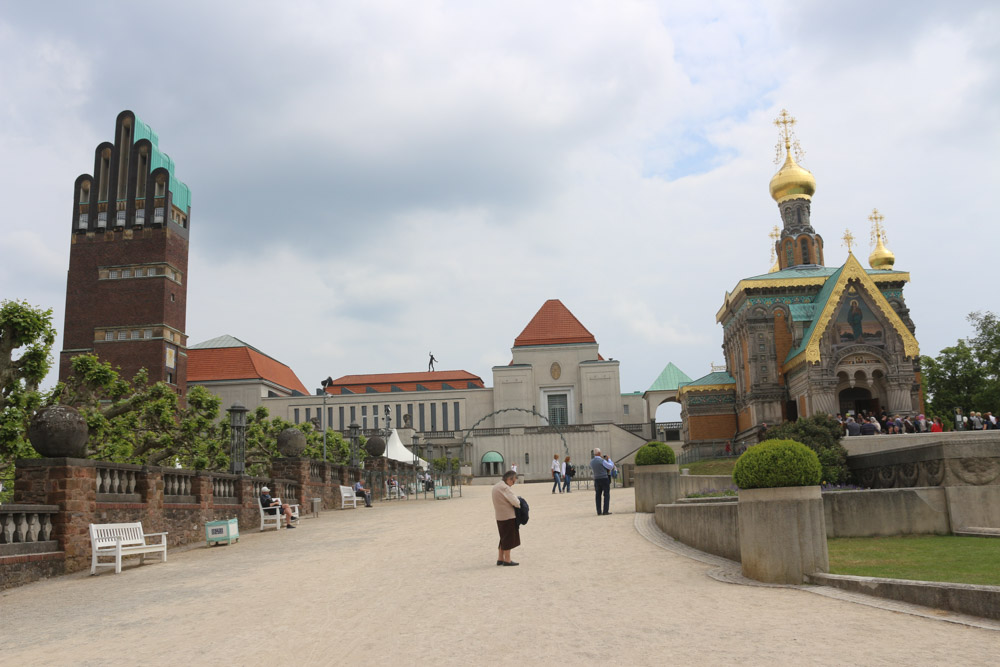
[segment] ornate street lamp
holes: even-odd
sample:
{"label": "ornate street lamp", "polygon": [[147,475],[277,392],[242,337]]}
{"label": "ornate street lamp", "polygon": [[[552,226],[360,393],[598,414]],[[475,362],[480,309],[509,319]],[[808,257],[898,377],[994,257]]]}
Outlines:
{"label": "ornate street lamp", "polygon": [[351,463],[352,467],[358,467],[357,454],[358,442],[360,430],[359,425],[353,420],[349,426],[349,434],[351,441]]}
{"label": "ornate street lamp", "polygon": [[231,439],[230,473],[245,474],[245,468],[246,422],[248,409],[237,402],[227,410],[230,418]]}
{"label": "ornate street lamp", "polygon": [[327,407],[328,389],[333,383],[332,377],[329,377],[320,382],[323,388],[323,404],[322,413],[320,421],[321,428],[323,429],[323,461],[327,461],[327,429],[330,427],[325,422],[327,411]]}

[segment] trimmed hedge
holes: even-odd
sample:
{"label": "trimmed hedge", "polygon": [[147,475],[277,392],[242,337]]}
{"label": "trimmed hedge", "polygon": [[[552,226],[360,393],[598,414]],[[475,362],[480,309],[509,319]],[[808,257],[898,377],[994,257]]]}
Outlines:
{"label": "trimmed hedge", "polygon": [[668,445],[662,442],[656,441],[651,441],[644,445],[637,451],[635,459],[636,466],[672,464],[676,463],[676,457],[672,448]]}
{"label": "trimmed hedge", "polygon": [[733,479],[739,488],[744,489],[807,486],[817,485],[821,482],[822,468],[816,453],[803,444],[792,440],[769,440],[749,448],[736,462],[733,473]]}

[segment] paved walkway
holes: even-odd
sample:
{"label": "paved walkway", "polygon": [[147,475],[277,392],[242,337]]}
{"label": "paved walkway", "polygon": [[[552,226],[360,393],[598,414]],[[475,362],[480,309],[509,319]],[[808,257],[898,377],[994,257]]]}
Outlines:
{"label": "paved walkway", "polygon": [[635,514],[632,490],[613,490],[611,517],[595,516],[592,491],[553,496],[546,484],[515,486],[532,506],[531,522],[522,529],[523,546],[513,552],[521,567],[495,567],[497,537],[488,487],[466,487],[464,499],[395,502],[366,509],[327,512],[318,520],[303,519],[298,530],[245,535],[236,546],[171,551],[169,563],[128,567],[120,576],[107,571],[96,577],[75,574],[0,593],[0,657],[4,665],[264,664],[268,665],[551,664],[921,664],[978,665],[995,662],[1000,632],[871,607],[794,589],[736,585],[707,576],[720,568],[675,553],[643,535],[649,524]]}

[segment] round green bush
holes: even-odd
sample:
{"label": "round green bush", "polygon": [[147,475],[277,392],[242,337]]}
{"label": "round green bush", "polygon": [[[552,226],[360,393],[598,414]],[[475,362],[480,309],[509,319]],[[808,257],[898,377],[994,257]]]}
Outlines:
{"label": "round green bush", "polygon": [[668,445],[662,442],[656,441],[651,441],[641,447],[636,454],[635,462],[636,466],[674,464],[676,460],[675,454],[672,448]]}
{"label": "round green bush", "polygon": [[816,453],[803,444],[793,440],[769,440],[749,448],[736,462],[733,473],[733,478],[739,489],[767,488],[818,485],[821,480],[822,468]]}

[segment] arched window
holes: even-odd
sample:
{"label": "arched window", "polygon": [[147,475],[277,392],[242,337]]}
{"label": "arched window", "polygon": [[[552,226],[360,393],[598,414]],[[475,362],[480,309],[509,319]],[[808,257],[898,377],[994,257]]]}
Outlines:
{"label": "arched window", "polygon": [[808,239],[804,237],[801,240],[801,248],[802,264],[808,264],[812,263],[810,260]]}
{"label": "arched window", "polygon": [[99,202],[106,202],[109,195],[109,177],[111,154],[111,149],[103,149],[101,157],[99,179]]}
{"label": "arched window", "polygon": [[119,156],[118,175],[117,198],[121,200],[126,198],[126,191],[128,179],[129,161],[132,146],[131,135],[131,119],[125,118],[123,122],[118,144]]}
{"label": "arched window", "polygon": [[144,199],[146,195],[146,181],[148,170],[148,154],[147,149],[144,145],[139,151],[137,168],[136,173],[137,178],[136,185],[136,199]]}

